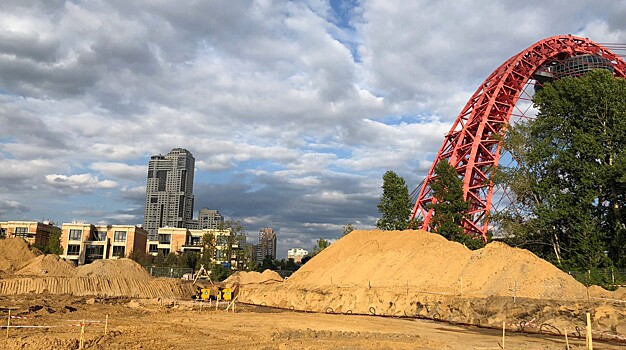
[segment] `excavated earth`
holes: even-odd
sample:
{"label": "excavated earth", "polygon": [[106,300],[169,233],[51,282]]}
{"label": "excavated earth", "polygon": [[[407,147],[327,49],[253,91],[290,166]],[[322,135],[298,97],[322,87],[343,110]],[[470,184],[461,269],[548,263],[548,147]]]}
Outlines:
{"label": "excavated earth", "polygon": [[595,336],[626,342],[626,292],[623,288],[611,293],[599,287],[587,288],[572,277],[526,250],[511,247],[499,242],[490,243],[485,248],[472,251],[458,243],[448,241],[442,236],[422,231],[353,231],[311,259],[285,282],[240,284],[239,300],[246,303],[295,310],[337,314],[353,314],[424,318],[460,324],[499,328],[505,323],[510,330],[575,335],[585,329],[587,311],[591,314]]}
{"label": "excavated earth", "polygon": [[0,240],[0,323],[11,320],[10,333],[0,338],[0,349],[79,349],[80,325],[85,325],[85,348],[90,349],[266,349],[502,349],[502,325],[506,327],[506,349],[564,349],[569,335],[569,349],[583,349],[586,312],[591,314],[595,349],[620,349],[626,345],[626,289],[610,292],[598,287],[586,288],[571,277],[527,251],[493,242],[477,252],[439,236],[421,231],[354,231],[318,254],[286,281],[273,271],[236,273],[220,285],[234,288],[238,307],[235,313],[225,310],[228,303],[193,302],[189,298],[196,288],[188,282],[150,277],[142,267],[127,259],[100,261],[76,268],[62,259],[30,250],[22,239]]}
{"label": "excavated earth", "polygon": [[20,238],[0,240],[0,295],[42,294],[70,294],[76,296],[122,297],[151,298],[185,298],[193,293],[193,286],[189,283],[165,278],[157,279],[151,277],[140,265],[129,259],[101,260],[76,268],[72,263],[53,255],[39,255],[35,252],[30,250],[26,242]]}

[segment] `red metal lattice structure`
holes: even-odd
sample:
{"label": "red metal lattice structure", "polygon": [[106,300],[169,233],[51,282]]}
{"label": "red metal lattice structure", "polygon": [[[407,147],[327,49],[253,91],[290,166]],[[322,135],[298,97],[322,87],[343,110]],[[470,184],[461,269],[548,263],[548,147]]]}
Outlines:
{"label": "red metal lattice structure", "polygon": [[422,229],[431,230],[430,223],[434,213],[432,209],[428,210],[428,205],[436,202],[432,195],[430,185],[435,177],[434,169],[439,162],[445,159],[454,166],[463,182],[463,190],[465,198],[472,205],[463,224],[465,233],[486,240],[487,236],[494,186],[490,178],[490,171],[498,167],[501,151],[501,140],[505,133],[516,104],[524,88],[540,68],[549,64],[569,57],[589,54],[603,57],[611,62],[615,76],[626,77],[626,63],[620,57],[601,45],[584,38],[568,35],[551,37],[542,40],[510,58],[494,71],[481,85],[466,104],[454,123],[434,161],[427,176],[423,182],[411,215],[411,219],[419,218],[423,220]]}

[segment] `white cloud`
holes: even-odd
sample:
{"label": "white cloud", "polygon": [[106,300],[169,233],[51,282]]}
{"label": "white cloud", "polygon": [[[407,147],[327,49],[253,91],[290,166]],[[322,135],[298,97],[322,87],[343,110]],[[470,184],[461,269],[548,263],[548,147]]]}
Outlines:
{"label": "white cloud", "polygon": [[137,180],[144,179],[147,173],[146,166],[142,165],[138,165],[132,166],[124,163],[110,162],[95,162],[90,165],[90,169],[91,169],[109,177],[114,177],[126,179]]}
{"label": "white cloud", "polygon": [[[330,235],[345,223],[359,221],[364,227],[374,222],[382,173],[390,168],[405,177],[410,188],[420,182],[455,117],[481,83],[501,62],[546,36],[573,33],[598,41],[626,41],[626,4],[613,1],[550,3],[539,0],[450,2],[382,0],[336,3],[318,0],[303,1],[195,2],[183,6],[167,1],[90,1],[86,2],[9,0],[0,10],[0,171],[0,196],[15,202],[18,198],[24,207],[4,206],[7,216],[32,207],[34,216],[69,221],[67,214],[97,202],[83,218],[100,222],[97,212],[116,220],[131,220],[131,216],[117,216],[120,205],[143,205],[148,157],[181,146],[196,156],[196,187],[206,191],[196,196],[196,206],[222,206],[220,210],[252,225],[273,226],[284,231],[285,241],[307,243],[311,236]],[[50,198],[58,205],[43,205],[40,198]],[[124,215],[140,216],[141,209]],[[346,8],[337,14],[337,6]]]}
{"label": "white cloud", "polygon": [[68,188],[82,191],[94,189],[112,189],[118,187],[118,183],[111,180],[100,180],[97,176],[85,173],[87,174],[66,175],[50,174],[45,176],[46,183],[54,187],[62,189]]}

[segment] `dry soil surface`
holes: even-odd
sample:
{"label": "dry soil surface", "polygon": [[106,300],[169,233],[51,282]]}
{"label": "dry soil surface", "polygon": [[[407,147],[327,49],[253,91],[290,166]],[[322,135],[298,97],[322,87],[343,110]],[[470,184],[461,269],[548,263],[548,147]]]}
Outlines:
{"label": "dry soil surface", "polygon": [[[238,304],[235,313],[224,311],[226,305],[221,305],[219,310],[206,304],[183,301],[112,298],[82,298],[58,295],[33,295],[16,297],[0,297],[0,317],[6,318],[10,307],[13,314],[24,318],[11,320],[13,325],[56,326],[52,328],[10,328],[9,338],[5,338],[5,329],[1,329],[0,348],[9,350],[18,349],[75,349],[79,348],[80,326],[75,326],[85,320],[85,349],[220,349],[256,350],[285,349],[335,350],[343,349],[501,349],[502,331],[456,326],[424,320],[372,316],[340,315],[305,313]],[[505,349],[526,349],[560,350],[565,348],[565,338],[507,332],[505,340]],[[621,349],[620,344],[596,341],[593,349]],[[584,340],[569,338],[570,349],[584,349]],[[104,335],[104,322],[108,314],[107,335]]]}

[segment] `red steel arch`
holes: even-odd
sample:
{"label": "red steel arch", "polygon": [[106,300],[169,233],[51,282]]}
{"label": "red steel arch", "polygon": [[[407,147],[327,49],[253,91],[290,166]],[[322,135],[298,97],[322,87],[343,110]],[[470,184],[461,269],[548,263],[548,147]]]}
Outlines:
{"label": "red steel arch", "polygon": [[441,160],[446,159],[454,166],[463,182],[464,197],[471,203],[470,212],[463,225],[466,234],[486,240],[489,227],[489,214],[492,206],[493,184],[489,177],[489,170],[497,167],[500,157],[501,145],[500,141],[505,133],[516,104],[525,86],[541,66],[573,56],[588,54],[602,56],[613,63],[615,77],[626,77],[626,63],[618,56],[604,47],[585,38],[568,35],[550,37],[537,42],[509,59],[496,69],[480,86],[467,103],[446,135],[443,144],[434,161],[427,176],[423,182],[411,215],[411,219],[420,218],[424,221],[421,229],[430,230],[429,224],[435,212],[427,209],[427,205],[435,202],[430,186],[434,178],[434,168]]}

